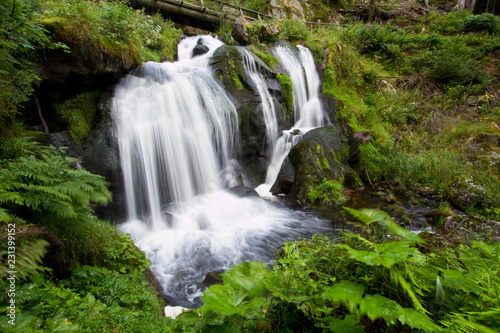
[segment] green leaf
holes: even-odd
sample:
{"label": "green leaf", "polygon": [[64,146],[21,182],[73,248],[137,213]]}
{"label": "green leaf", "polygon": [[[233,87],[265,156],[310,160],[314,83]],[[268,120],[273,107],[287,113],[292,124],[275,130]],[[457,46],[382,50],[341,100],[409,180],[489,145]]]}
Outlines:
{"label": "green leaf", "polygon": [[350,258],[367,264],[371,266],[383,266],[388,268],[399,262],[404,261],[414,254],[416,250],[415,248],[410,248],[405,242],[391,242],[389,243],[375,244],[373,251],[357,250],[345,244],[338,245],[338,247],[347,250]]}
{"label": "green leaf", "polygon": [[346,304],[351,312],[354,312],[355,308],[360,304],[363,294],[365,290],[365,286],[351,281],[343,280],[338,283],[332,287],[324,287],[324,297],[329,298],[335,303],[338,302]]}
{"label": "green leaf", "polygon": [[394,222],[388,214],[380,210],[376,209],[365,209],[357,210],[346,207],[343,207],[347,212],[360,221],[368,225],[376,223],[382,226],[390,232],[395,236],[399,237],[404,240],[418,242],[424,242],[419,236],[412,232],[406,229],[401,227]]}
{"label": "green leaf", "polygon": [[473,292],[479,295],[483,290],[476,282],[462,275],[462,273],[456,270],[444,270],[443,273],[443,278],[441,282],[443,286],[450,288],[462,290],[465,292]]}
{"label": "green leaf", "polygon": [[362,300],[360,304],[360,310],[362,314],[366,314],[369,319],[374,320],[382,318],[389,324],[395,324],[402,310],[402,307],[398,303],[379,294],[374,295],[366,295]]}
{"label": "green leaf", "polygon": [[263,300],[259,298],[252,298],[248,299],[246,293],[242,290],[233,288],[231,285],[226,284],[222,285],[214,285],[206,290],[201,298],[204,303],[206,308],[222,315],[231,315],[235,314],[239,315],[243,315],[249,311],[260,306],[263,302]]}
{"label": "green leaf", "polygon": [[328,317],[323,320],[328,324],[322,327],[327,328],[333,332],[338,333],[361,333],[365,332],[364,325],[357,325],[359,322],[359,316],[353,315],[346,315],[344,319],[340,319],[333,317]]}
{"label": "green leaf", "polygon": [[46,322],[49,332],[55,332],[53,333],[59,332],[63,333],[64,332],[79,332],[81,331],[81,327],[77,324],[73,324],[70,322],[65,318],[48,318]]}
{"label": "green leaf", "polygon": [[248,297],[252,298],[263,294],[266,290],[264,283],[264,279],[269,272],[265,263],[258,261],[253,261],[249,262],[244,262],[237,265],[222,274],[225,283],[230,284],[234,289],[241,288],[247,291]]}
{"label": "green leaf", "polygon": [[438,332],[442,330],[438,325],[434,323],[431,319],[424,314],[414,309],[410,308],[402,308],[400,313],[398,317],[399,321],[404,325],[407,325],[413,328],[417,329],[421,329],[427,332]]}

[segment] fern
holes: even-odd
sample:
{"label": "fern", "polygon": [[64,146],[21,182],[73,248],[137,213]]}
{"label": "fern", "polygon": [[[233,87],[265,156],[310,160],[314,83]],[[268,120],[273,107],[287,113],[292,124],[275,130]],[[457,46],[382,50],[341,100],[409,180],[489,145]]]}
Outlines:
{"label": "fern", "polygon": [[[31,241],[25,241],[17,246],[16,247],[16,252],[15,269],[20,277],[24,278],[37,271],[44,270],[43,266],[41,266],[42,260],[47,251],[49,244],[48,242],[42,239],[36,239]],[[3,259],[0,263],[0,278],[4,278],[9,270],[6,262]],[[8,251],[2,250],[0,254],[2,257],[6,255]]]}
{"label": "fern", "polygon": [[49,214],[57,218],[75,218],[79,213],[78,208],[85,208],[92,204],[107,204],[111,198],[111,194],[107,189],[107,184],[102,177],[90,173],[84,170],[74,170],[70,167],[74,160],[66,157],[62,151],[52,148],[41,153],[41,159],[34,156],[22,157],[17,161],[9,162],[7,167],[0,170],[0,204],[5,210],[20,211],[22,207],[45,214]]}

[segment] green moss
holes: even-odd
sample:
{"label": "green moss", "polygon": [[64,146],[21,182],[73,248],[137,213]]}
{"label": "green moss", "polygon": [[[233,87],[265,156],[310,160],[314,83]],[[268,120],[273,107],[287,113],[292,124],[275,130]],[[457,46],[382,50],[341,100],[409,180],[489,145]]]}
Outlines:
{"label": "green moss", "polygon": [[284,74],[277,74],[277,78],[280,83],[282,87],[282,91],[285,98],[285,113],[284,115],[286,120],[290,119],[293,113],[293,101],[294,103],[293,92],[292,81],[290,77]]}
{"label": "green moss", "polygon": [[61,104],[56,106],[56,111],[64,120],[68,122],[68,132],[76,143],[82,143],[92,128],[95,122],[98,99],[102,93],[99,91],[93,91],[81,94]]}
{"label": "green moss", "polygon": [[344,177],[341,175],[338,179],[328,180],[324,177],[320,183],[316,178],[313,178],[309,184],[308,183],[309,192],[307,193],[307,197],[311,204],[319,203],[323,204],[338,203],[342,202],[346,199],[343,194],[344,186]]}
{"label": "green moss", "polygon": [[321,171],[331,169],[330,164],[326,156],[323,147],[317,143],[316,147],[316,151],[314,154],[311,150],[311,148],[308,149],[309,153],[312,157],[316,156],[316,162],[317,166]]}
{"label": "green moss", "polygon": [[278,64],[278,59],[270,54],[271,53],[265,53],[261,51],[255,47],[254,46],[250,46],[251,51],[261,59],[268,65],[272,68],[274,69],[276,64]]}
{"label": "green moss", "polygon": [[241,80],[236,68],[236,65],[231,60],[229,61],[231,73],[230,74],[233,81],[235,85],[238,90],[242,90],[244,87],[243,83]]}

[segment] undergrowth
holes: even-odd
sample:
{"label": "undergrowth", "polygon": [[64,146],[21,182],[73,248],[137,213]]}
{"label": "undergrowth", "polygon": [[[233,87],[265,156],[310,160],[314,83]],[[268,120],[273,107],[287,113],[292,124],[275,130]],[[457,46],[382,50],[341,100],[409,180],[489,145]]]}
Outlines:
{"label": "undergrowth", "polygon": [[176,50],[176,46],[181,32],[174,28],[172,23],[165,21],[158,13],[150,16],[139,10],[133,10],[126,2],[118,1],[102,1],[98,2],[73,0],[69,1],[55,1],[47,1],[44,5],[44,10],[40,15],[40,22],[54,32],[58,39],[67,44],[71,48],[77,48],[82,47],[86,48],[88,53],[98,56],[106,55],[119,64],[126,67],[139,64],[146,61],[152,60],[156,61],[173,60]]}
{"label": "undergrowth", "polygon": [[500,253],[500,245],[477,242],[454,249],[442,247],[434,249],[426,245],[424,240],[415,234],[396,225],[386,213],[376,210],[345,210],[358,221],[352,223],[364,233],[346,232],[333,241],[324,236],[315,236],[309,240],[287,243],[281,249],[272,269],[259,262],[248,262],[237,265],[223,274],[224,284],[212,286],[204,292],[202,307],[183,314],[175,320],[173,328],[188,332],[207,331],[237,332],[248,331],[287,332],[305,331],[310,332],[385,332],[389,331],[456,332],[493,332],[499,329],[500,309],[498,296],[500,281],[498,277]]}

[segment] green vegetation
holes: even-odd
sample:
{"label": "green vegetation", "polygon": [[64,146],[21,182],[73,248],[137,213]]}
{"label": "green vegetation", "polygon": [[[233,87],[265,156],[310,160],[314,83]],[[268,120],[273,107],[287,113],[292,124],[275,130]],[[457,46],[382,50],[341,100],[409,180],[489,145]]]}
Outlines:
{"label": "green vegetation", "polygon": [[[0,224],[3,231],[0,237],[4,246],[12,241],[16,248],[16,325],[11,325],[4,319],[0,324],[2,332],[37,331],[41,332],[58,330],[69,331],[111,331],[116,330],[141,331],[143,327],[161,326],[162,301],[147,283],[142,275],[149,265],[144,253],[138,250],[128,236],[122,234],[108,222],[100,220],[91,214],[93,205],[107,203],[112,197],[103,178],[85,171],[72,168],[75,160],[66,156],[63,151],[40,146],[25,139],[13,138],[3,142],[0,175]],[[9,290],[7,261],[2,261],[0,274],[2,289]],[[2,298],[0,312],[6,316],[8,298]],[[7,229],[15,235],[14,239],[8,238]],[[7,246],[0,250],[7,259]],[[43,257],[49,255],[50,261],[42,261]]]}
{"label": "green vegetation", "polygon": [[166,21],[158,14],[151,16],[144,15],[143,11],[133,11],[126,2],[118,1],[103,1],[99,2],[74,0],[72,1],[48,1],[44,3],[44,9],[40,16],[40,22],[53,32],[57,38],[71,47],[79,45],[85,46],[88,52],[97,56],[108,56],[112,60],[123,66],[137,65],[145,61],[152,60],[158,61],[162,60],[173,59],[180,33],[173,25]]}
{"label": "green vegetation", "polygon": [[261,59],[268,65],[272,68],[274,68],[278,63],[278,59],[273,56],[266,50],[268,52],[263,52],[259,49],[253,46],[250,46],[251,51]]}
{"label": "green vegetation", "polygon": [[442,248],[430,248],[419,236],[398,226],[383,212],[375,210],[346,210],[357,219],[356,226],[364,230],[363,234],[346,232],[334,242],[323,236],[316,236],[309,240],[284,244],[272,269],[259,262],[249,262],[238,265],[223,274],[224,284],[212,286],[204,292],[202,308],[181,315],[173,326],[185,332],[208,331],[229,331],[312,332],[418,331],[431,332],[451,332],[464,331],[493,332],[499,329],[499,298],[500,281],[496,274],[500,268],[499,260],[500,250],[499,244],[493,245],[477,242],[454,249]]}
{"label": "green vegetation", "polygon": [[[359,147],[359,158],[355,167],[365,180],[378,181],[397,181],[403,188],[411,184],[431,186],[443,194],[456,177],[461,175],[472,179],[486,190],[478,205],[469,207],[470,212],[495,219],[494,208],[500,205],[500,178],[494,168],[477,167],[485,157],[499,153],[498,145],[488,143],[484,138],[498,133],[498,105],[496,92],[500,87],[498,76],[498,64],[495,54],[500,48],[500,40],[498,36],[499,18],[490,14],[473,15],[463,11],[455,11],[447,14],[432,13],[418,22],[398,25],[398,20],[385,23],[368,25],[354,19],[341,28],[336,27],[315,29],[307,37],[307,45],[312,51],[318,62],[325,65],[323,79],[323,92],[338,98],[338,113],[353,132],[369,131],[373,139]],[[482,149],[487,152],[479,155],[476,149]]]}
{"label": "green vegetation", "polygon": [[300,21],[296,20],[285,20],[277,22],[281,31],[279,36],[283,39],[289,40],[291,42],[297,42],[306,39],[309,34],[309,31],[304,23]]}
{"label": "green vegetation", "polygon": [[67,121],[69,125],[68,125],[67,129],[75,142],[79,143],[83,142],[86,137],[95,124],[96,122],[96,113],[98,101],[101,94],[100,90],[81,94],[67,101],[60,105],[56,106],[56,109],[63,119]]}
{"label": "green vegetation", "polygon": [[293,104],[294,100],[293,93],[292,81],[290,77],[284,74],[279,74],[278,72],[277,77],[277,78],[280,83],[282,87],[283,94],[285,97],[285,107],[286,105],[285,114],[285,119],[289,119],[292,117],[293,113]]}
{"label": "green vegetation", "polygon": [[[16,225],[16,327],[0,320],[1,332],[192,332],[291,331],[376,332],[497,332],[500,328],[500,245],[477,242],[448,244],[445,238],[424,234],[420,237],[397,226],[386,214],[376,210],[346,210],[358,222],[350,222],[357,232],[344,232],[333,239],[322,236],[284,244],[272,268],[261,262],[241,263],[223,274],[224,284],[211,286],[202,297],[204,305],[173,320],[162,317],[163,302],[143,277],[150,263],[127,235],[92,214],[95,206],[107,204],[112,197],[103,178],[75,168],[75,162],[62,151],[33,143],[41,134],[25,131],[21,112],[39,82],[33,66],[51,61],[52,55],[64,52],[66,57],[90,56],[105,67],[128,68],[149,60],[173,60],[180,31],[158,16],[130,9],[125,1],[0,1],[0,209],[1,243],[0,284],[4,291],[9,289],[7,260],[8,229]],[[458,180],[469,179],[481,189],[467,213],[500,220],[500,173],[497,160],[500,113],[499,79],[500,20],[492,14],[475,15],[462,10],[445,14],[433,11],[415,22],[401,17],[383,24],[366,24],[346,14],[340,26],[311,28],[297,20],[276,21],[280,39],[308,45],[319,64],[324,65],[322,91],[338,99],[338,116],[353,132],[368,131],[372,139],[360,145],[354,167],[366,181],[395,181],[402,186],[431,186],[444,196]],[[56,113],[68,123],[68,130],[76,142],[82,142],[100,115],[95,114],[98,92],[86,92],[56,106]],[[339,202],[343,193],[343,178],[337,181],[316,178],[307,197],[311,203]],[[294,106],[290,77],[278,74],[289,117]],[[267,11],[270,1],[253,0],[239,3],[257,11]],[[233,63],[228,76],[240,90],[243,84]],[[253,51],[272,67],[276,59],[253,47]],[[5,319],[8,297],[0,298],[0,313]],[[324,157],[316,159],[317,167],[328,169],[330,164]],[[348,6],[352,1],[329,2],[334,7]],[[444,201],[439,210],[450,211],[450,206]],[[228,23],[220,29],[226,34],[231,27]]]}
{"label": "green vegetation", "polygon": [[343,181],[343,177],[339,177],[339,180],[328,180],[324,177],[321,182],[320,182],[315,179],[309,183],[309,192],[307,193],[307,197],[312,204],[319,203],[323,204],[336,203],[345,201],[343,194],[344,186]]}

